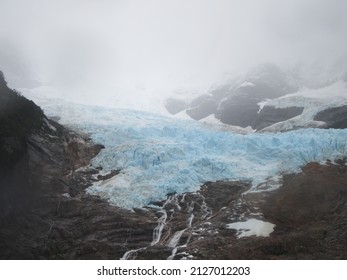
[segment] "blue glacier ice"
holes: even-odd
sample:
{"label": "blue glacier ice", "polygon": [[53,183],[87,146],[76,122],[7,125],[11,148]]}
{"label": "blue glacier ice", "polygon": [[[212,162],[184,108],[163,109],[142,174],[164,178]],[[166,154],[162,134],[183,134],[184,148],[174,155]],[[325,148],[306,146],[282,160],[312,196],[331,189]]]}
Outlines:
{"label": "blue glacier ice", "polygon": [[168,193],[180,193],[197,190],[205,181],[230,180],[246,180],[251,182],[253,191],[257,191],[263,183],[280,178],[282,174],[300,171],[300,167],[311,161],[324,162],[328,159],[341,158],[347,156],[347,130],[302,129],[283,133],[251,133],[243,134],[222,130],[220,126],[207,126],[202,123],[189,120],[181,120],[169,117],[136,111],[90,106],[60,104],[56,103],[44,106],[45,112],[49,115],[60,115],[62,123],[76,126],[90,133],[92,138],[95,142],[103,144],[106,148],[91,162],[93,166],[103,166],[103,172],[107,172],[113,169],[121,169],[121,174],[105,181],[96,183],[87,190],[88,193],[99,195],[115,205],[126,208],[141,207],[151,202],[164,199]]}

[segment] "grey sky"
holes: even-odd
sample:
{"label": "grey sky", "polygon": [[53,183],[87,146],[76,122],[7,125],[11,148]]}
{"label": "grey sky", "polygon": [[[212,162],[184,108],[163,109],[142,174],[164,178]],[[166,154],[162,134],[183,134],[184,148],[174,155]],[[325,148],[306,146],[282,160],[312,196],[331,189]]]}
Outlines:
{"label": "grey sky", "polygon": [[239,71],[261,62],[276,62],[286,67],[296,65],[301,61],[308,73],[319,71],[325,75],[340,62],[345,68],[347,44],[347,1],[340,0],[156,0],[19,0],[0,0],[0,52],[19,52],[43,83],[70,86],[88,85],[150,90],[175,88],[184,85],[209,85],[227,71]]}

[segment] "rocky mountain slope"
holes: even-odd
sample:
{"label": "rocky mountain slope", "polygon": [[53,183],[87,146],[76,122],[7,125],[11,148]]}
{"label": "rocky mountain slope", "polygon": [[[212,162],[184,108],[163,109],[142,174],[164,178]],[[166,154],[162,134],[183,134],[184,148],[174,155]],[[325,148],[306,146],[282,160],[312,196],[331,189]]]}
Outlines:
{"label": "rocky mountain slope", "polygon": [[271,64],[262,64],[244,74],[213,85],[207,93],[203,93],[188,103],[179,98],[169,98],[165,105],[168,112],[174,115],[184,111],[192,119],[204,121],[208,116],[213,116],[222,123],[234,126],[249,127],[258,131],[284,131],[303,127],[346,128],[347,124],[344,118],[346,111],[345,106],[347,99],[346,77],[340,77],[316,86],[311,84],[309,88],[305,87],[305,83],[294,73],[288,71],[284,71],[275,65]]}
{"label": "rocky mountain slope", "polygon": [[347,230],[346,219],[346,201],[347,189],[346,166],[344,161],[324,166],[315,163],[309,164],[298,174],[285,176],[283,186],[278,191],[257,193],[244,193],[249,187],[246,183],[234,182],[210,182],[202,186],[200,192],[173,197],[162,203],[162,207],[168,214],[160,239],[156,244],[136,250],[129,254],[129,258],[144,259],[156,258],[171,259],[342,259],[347,259],[346,250],[347,246],[346,239]]}

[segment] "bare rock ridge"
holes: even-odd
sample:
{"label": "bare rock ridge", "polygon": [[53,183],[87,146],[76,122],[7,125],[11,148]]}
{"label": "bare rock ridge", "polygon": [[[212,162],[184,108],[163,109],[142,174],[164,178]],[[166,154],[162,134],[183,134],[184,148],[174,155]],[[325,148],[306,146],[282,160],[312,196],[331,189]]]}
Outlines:
{"label": "bare rock ridge", "polygon": [[338,107],[332,108],[330,108],[322,111],[317,114],[314,118],[314,120],[319,121],[323,121],[327,124],[327,128],[347,128],[347,105],[346,105]]}
{"label": "bare rock ridge", "polygon": [[[0,170],[0,259],[347,259],[347,252],[347,170],[346,161],[328,162],[325,166],[310,162],[300,173],[284,176],[282,187],[273,192],[247,193],[251,182],[206,182],[196,193],[168,194],[166,201],[158,201],[140,209],[127,210],[111,205],[101,198],[86,194],[85,189],[97,180],[106,180],[118,174],[118,169],[106,174],[99,174],[100,168],[93,168],[88,163],[104,146],[93,143],[87,135],[70,130],[47,118],[39,107],[7,87],[5,80],[0,76],[0,107],[0,138],[1,163]],[[264,226],[264,230],[254,230],[253,224]]]}
{"label": "bare rock ridge", "polygon": [[255,130],[260,130],[273,124],[290,119],[301,114],[305,108],[301,107],[295,107],[277,108],[270,106],[265,106],[258,114],[252,126]]}

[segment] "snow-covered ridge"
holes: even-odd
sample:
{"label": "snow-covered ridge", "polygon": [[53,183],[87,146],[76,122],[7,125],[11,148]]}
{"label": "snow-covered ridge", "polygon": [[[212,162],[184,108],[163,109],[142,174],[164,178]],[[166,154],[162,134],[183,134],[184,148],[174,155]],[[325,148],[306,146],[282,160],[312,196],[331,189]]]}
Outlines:
{"label": "snow-covered ridge", "polygon": [[270,189],[278,186],[277,180],[280,174],[299,171],[301,166],[311,161],[323,162],[327,159],[339,158],[347,155],[347,130],[333,130],[305,129],[283,133],[246,133],[240,134],[233,132],[220,130],[220,126],[206,125],[199,122],[188,120],[180,120],[170,117],[130,110],[124,110],[92,106],[60,104],[55,103],[50,105],[46,103],[44,109],[47,115],[59,115],[63,124],[76,126],[90,133],[94,141],[103,144],[106,148],[91,162],[95,166],[102,166],[105,172],[115,169],[122,169],[120,174],[108,180],[96,183],[87,190],[90,194],[98,195],[109,200],[113,204],[127,208],[146,206],[150,202],[164,199],[168,193],[180,193],[197,190],[205,181],[228,180],[247,180],[252,182],[252,190],[257,191],[265,185]]}

